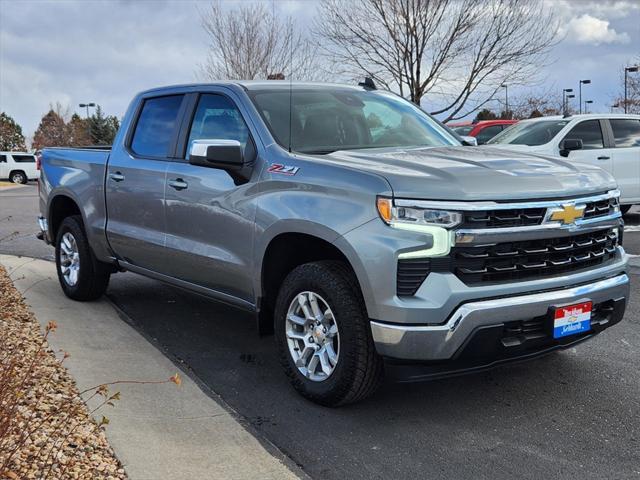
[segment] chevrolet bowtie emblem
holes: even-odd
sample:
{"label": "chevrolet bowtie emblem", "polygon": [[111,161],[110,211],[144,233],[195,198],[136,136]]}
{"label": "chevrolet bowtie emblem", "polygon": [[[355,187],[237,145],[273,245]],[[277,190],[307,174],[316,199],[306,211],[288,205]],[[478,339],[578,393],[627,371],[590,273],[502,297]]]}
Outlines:
{"label": "chevrolet bowtie emblem", "polygon": [[561,209],[555,211],[550,215],[550,220],[555,221],[560,221],[564,224],[569,224],[574,223],[577,219],[582,218],[584,213],[585,207],[577,207],[571,204],[566,204],[561,207]]}

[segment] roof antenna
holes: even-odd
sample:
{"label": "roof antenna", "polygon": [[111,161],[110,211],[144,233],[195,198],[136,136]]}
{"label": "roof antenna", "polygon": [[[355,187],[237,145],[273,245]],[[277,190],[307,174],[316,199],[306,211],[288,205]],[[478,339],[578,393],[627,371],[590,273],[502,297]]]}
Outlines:
{"label": "roof antenna", "polygon": [[365,77],[363,82],[359,82],[358,85],[370,90],[376,90],[377,88],[372,78],[370,77]]}

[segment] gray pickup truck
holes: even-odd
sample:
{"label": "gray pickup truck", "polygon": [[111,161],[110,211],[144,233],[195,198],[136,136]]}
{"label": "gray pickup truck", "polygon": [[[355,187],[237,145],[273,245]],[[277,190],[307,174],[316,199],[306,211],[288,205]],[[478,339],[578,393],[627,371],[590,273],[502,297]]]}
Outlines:
{"label": "gray pickup truck", "polygon": [[600,168],[500,149],[465,147],[455,135],[410,102],[366,83],[359,86],[273,82],[229,82],[156,88],[135,96],[111,149],[44,149],[40,185],[41,237],[54,245],[59,281],[66,296],[79,301],[96,299],[105,292],[111,274],[122,270],[139,273],[255,313],[260,333],[274,333],[282,365],[293,386],[304,396],[323,405],[335,406],[364,399],[381,383],[384,371],[407,365],[406,381],[476,370],[573,346],[622,320],[629,292],[618,191],[612,177]]}

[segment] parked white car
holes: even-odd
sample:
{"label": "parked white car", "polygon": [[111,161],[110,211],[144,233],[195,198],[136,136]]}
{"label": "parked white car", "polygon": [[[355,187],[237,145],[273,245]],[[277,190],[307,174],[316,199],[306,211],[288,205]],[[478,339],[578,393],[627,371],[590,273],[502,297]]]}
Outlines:
{"label": "parked white car", "polygon": [[37,168],[37,164],[35,155],[23,152],[0,152],[0,179],[8,179],[14,183],[26,184],[30,180],[35,180],[39,178],[39,172]]}
{"label": "parked white car", "polygon": [[622,210],[624,214],[634,204],[640,204],[640,115],[610,114],[583,114],[565,117],[559,116],[546,117],[524,120],[506,129],[488,142],[487,145],[538,154],[563,157],[572,162],[581,162],[597,165],[611,173],[617,180],[621,193]]}

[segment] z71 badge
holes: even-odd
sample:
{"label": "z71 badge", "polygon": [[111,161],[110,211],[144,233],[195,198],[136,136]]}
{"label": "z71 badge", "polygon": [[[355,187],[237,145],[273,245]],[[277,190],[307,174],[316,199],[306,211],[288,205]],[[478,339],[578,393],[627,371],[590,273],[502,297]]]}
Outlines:
{"label": "z71 badge", "polygon": [[269,168],[268,167],[268,172],[281,174],[288,175],[295,175],[298,171],[300,167],[292,166],[288,166],[280,164],[271,164]]}

